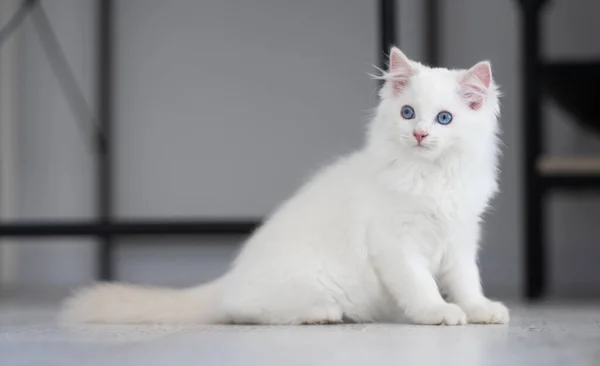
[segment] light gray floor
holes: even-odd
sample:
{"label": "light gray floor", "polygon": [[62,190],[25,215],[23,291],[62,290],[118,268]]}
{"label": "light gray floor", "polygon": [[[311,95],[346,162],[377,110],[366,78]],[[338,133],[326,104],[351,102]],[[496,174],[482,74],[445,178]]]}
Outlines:
{"label": "light gray floor", "polygon": [[78,365],[145,365],[304,365],[316,364],[329,365],[495,365],[600,365],[600,305],[548,305],[532,307],[512,306],[512,323],[508,326],[473,326],[451,327],[417,326],[402,324],[383,324],[285,327],[251,326],[129,326],[125,325],[64,327],[54,324],[53,319],[57,306],[56,302],[0,300],[0,365]]}

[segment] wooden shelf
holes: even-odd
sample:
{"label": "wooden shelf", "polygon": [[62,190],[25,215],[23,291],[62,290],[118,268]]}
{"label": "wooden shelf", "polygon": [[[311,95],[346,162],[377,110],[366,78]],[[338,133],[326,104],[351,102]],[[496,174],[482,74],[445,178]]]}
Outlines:
{"label": "wooden shelf", "polygon": [[542,157],[538,159],[537,166],[538,171],[543,177],[550,176],[596,176],[600,177],[600,156],[596,157]]}

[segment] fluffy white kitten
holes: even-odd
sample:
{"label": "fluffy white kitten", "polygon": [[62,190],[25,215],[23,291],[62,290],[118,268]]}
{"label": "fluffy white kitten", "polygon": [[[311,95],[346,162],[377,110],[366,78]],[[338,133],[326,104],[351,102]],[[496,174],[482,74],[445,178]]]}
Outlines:
{"label": "fluffy white kitten", "polygon": [[370,126],[364,147],[320,171],[264,223],[247,242],[229,272],[216,281],[195,288],[179,290],[104,283],[84,290],[66,302],[62,319],[71,322],[133,323],[144,322],[296,324],[309,323],[333,323],[348,319],[358,322],[395,321],[407,316],[410,321],[421,324],[507,323],[510,317],[504,304],[487,299],[482,292],[477,262],[481,218],[497,188],[499,94],[488,62],[480,62],[468,70],[429,68],[408,59],[398,48],[391,48],[389,69],[382,74],[385,83],[380,92],[380,104]]}

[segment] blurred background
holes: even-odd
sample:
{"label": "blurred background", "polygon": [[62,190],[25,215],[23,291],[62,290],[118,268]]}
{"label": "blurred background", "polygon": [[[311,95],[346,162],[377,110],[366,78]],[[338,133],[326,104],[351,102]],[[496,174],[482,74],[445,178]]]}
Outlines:
{"label": "blurred background", "polygon": [[[181,286],[198,284],[223,273],[251,228],[302,184],[311,173],[334,158],[359,147],[372,109],[377,105],[377,83],[368,76],[382,60],[384,42],[393,41],[412,59],[428,61],[434,51],[437,64],[453,68],[466,68],[483,59],[491,60],[495,79],[502,87],[502,123],[504,144],[499,194],[486,221],[480,262],[486,293],[499,298],[520,299],[527,293],[532,297],[569,298],[600,297],[600,196],[579,186],[593,188],[599,173],[600,136],[576,123],[573,113],[539,94],[539,77],[526,79],[524,8],[532,15],[535,1],[499,0],[426,1],[304,0],[113,0],[103,27],[98,23],[105,6],[93,0],[40,0],[69,68],[65,69],[53,40],[35,6],[0,51],[0,158],[1,164],[0,287],[5,291],[52,291],[83,286],[101,278],[147,284]],[[590,61],[600,56],[598,15],[600,1],[549,1],[539,12],[539,48],[544,60]],[[532,193],[543,180],[533,170],[542,150],[545,157],[587,157],[583,172],[572,172],[573,160],[550,166],[556,174],[574,174],[585,179],[585,185],[566,179],[575,189]],[[0,0],[0,24],[5,25],[19,8],[21,1]],[[539,123],[524,119],[526,113],[535,117],[537,108],[538,101],[542,112]],[[109,152],[98,138],[98,131],[108,132]],[[83,96],[83,105],[69,80],[69,71]],[[586,93],[575,86],[569,96]],[[394,31],[382,40],[385,29]],[[532,92],[526,99],[525,86]]]}

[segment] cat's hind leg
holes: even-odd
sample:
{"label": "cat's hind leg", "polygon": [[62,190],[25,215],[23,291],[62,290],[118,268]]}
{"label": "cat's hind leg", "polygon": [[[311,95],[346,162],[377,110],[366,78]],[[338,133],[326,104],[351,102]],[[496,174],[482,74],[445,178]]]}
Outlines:
{"label": "cat's hind leg", "polygon": [[341,323],[343,318],[343,310],[341,306],[325,293],[321,292],[319,288],[311,288],[305,285],[301,286],[292,286],[288,284],[284,289],[273,286],[252,289],[248,287],[240,292],[232,291],[223,297],[221,308],[229,322],[237,324],[273,324],[290,325],[313,324],[326,324]]}
{"label": "cat's hind leg", "polygon": [[242,302],[233,302],[225,306],[226,317],[231,323],[238,324],[257,324],[290,325],[329,324],[342,323],[343,313],[341,307],[337,305],[315,304],[311,306],[295,307],[297,306],[289,306],[279,303],[257,303],[249,304]]}

